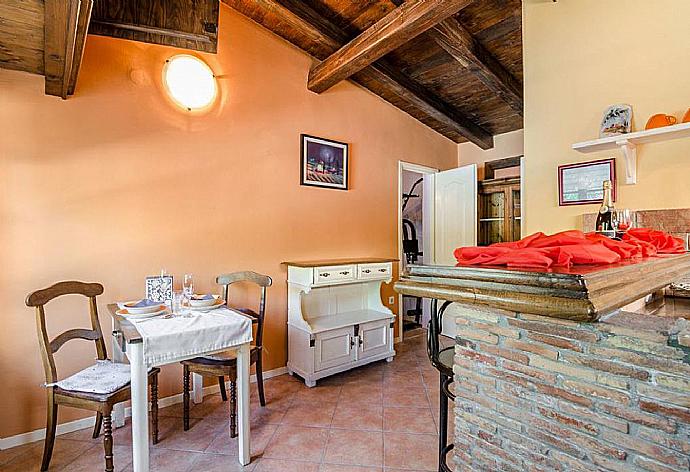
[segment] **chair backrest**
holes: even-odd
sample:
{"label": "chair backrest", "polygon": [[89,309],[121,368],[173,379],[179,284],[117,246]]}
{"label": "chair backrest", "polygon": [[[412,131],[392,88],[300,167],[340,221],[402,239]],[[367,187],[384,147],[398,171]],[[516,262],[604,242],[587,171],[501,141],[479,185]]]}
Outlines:
{"label": "chair backrest", "polygon": [[257,325],[257,333],[255,341],[256,346],[262,346],[264,318],[265,314],[266,295],[267,287],[272,286],[272,281],[271,277],[251,271],[243,271],[220,275],[216,278],[216,282],[223,287],[223,298],[228,305],[229,300],[229,286],[236,282],[251,282],[261,286],[261,295],[258,312],[255,317],[253,313],[245,313],[256,319]]}
{"label": "chair backrest", "polygon": [[[46,288],[30,293],[27,297],[25,302],[27,306],[36,308],[36,318],[39,341],[47,384],[51,384],[57,381],[57,375],[54,358],[54,354],[68,341],[74,339],[95,340],[97,358],[102,360],[107,358],[106,347],[99,321],[96,300],[96,296],[101,295],[104,290],[103,285],[96,283],[87,283],[76,281],[63,281]],[[70,294],[85,296],[89,298],[91,329],[70,329],[56,336],[53,340],[49,340],[46,325],[44,306],[53,299]]]}
{"label": "chair backrest", "polygon": [[431,316],[429,322],[427,333],[427,354],[433,366],[437,368],[440,364],[439,357],[441,347],[440,340],[443,314],[452,302],[446,300],[439,309],[438,306],[438,299],[432,299],[431,304]]}

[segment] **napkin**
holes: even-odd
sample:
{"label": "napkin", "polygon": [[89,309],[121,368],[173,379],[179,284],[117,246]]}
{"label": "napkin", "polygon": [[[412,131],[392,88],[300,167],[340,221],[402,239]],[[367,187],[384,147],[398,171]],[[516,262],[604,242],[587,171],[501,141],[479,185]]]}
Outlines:
{"label": "napkin", "polygon": [[157,305],[161,303],[151,300],[147,299],[143,299],[134,304],[129,304],[127,305],[133,308],[140,308]]}

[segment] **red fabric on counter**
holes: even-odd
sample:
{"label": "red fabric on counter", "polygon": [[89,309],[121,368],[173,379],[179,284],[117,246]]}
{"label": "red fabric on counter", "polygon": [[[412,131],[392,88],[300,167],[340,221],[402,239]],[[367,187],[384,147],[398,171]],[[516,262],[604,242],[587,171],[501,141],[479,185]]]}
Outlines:
{"label": "red fabric on counter", "polygon": [[577,230],[571,230],[549,235],[539,232],[515,242],[497,243],[487,247],[468,247],[455,249],[454,255],[459,265],[494,265],[541,269],[547,269],[551,267],[568,267],[581,264],[609,264],[628,259],[653,256],[659,253],[680,253],[685,252],[682,241],[663,232],[646,228],[630,229],[622,241],[614,240],[600,234],[592,233],[585,234]]}

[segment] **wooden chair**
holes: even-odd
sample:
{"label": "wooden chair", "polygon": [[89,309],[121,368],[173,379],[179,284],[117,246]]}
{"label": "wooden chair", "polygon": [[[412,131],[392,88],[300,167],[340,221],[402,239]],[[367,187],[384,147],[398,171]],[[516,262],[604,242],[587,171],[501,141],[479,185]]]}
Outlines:
{"label": "wooden chair", "polygon": [[[190,375],[194,373],[204,376],[214,377],[218,379],[221,395],[224,402],[228,399],[225,387],[225,377],[230,377],[230,423],[231,437],[236,437],[236,387],[237,363],[233,352],[203,357],[199,357],[181,362],[183,366],[183,425],[186,432],[189,428],[190,392]],[[255,364],[260,405],[265,406],[265,400],[262,372],[262,347],[266,297],[267,287],[272,286],[272,279],[268,276],[248,271],[219,275],[215,281],[223,287],[223,298],[228,305],[229,300],[229,286],[234,283],[243,281],[255,283],[261,287],[261,295],[258,313],[248,308],[241,308],[237,310],[252,318],[252,322],[257,324],[255,344],[251,346],[250,355],[250,364]]]}
{"label": "wooden chair", "polygon": [[[112,407],[116,404],[130,399],[130,390],[128,382],[110,393],[93,393],[82,391],[62,389],[58,384],[54,355],[66,342],[75,339],[95,340],[97,359],[102,361],[107,360],[106,346],[98,318],[96,297],[104,292],[102,284],[68,281],[57,283],[49,287],[29,294],[26,299],[27,306],[36,308],[36,318],[39,341],[46,380],[48,408],[46,434],[41,471],[48,470],[52,454],[56,432],[58,404],[97,412],[93,434],[93,438],[98,438],[102,422],[104,431],[105,467],[106,472],[113,471]],[[53,299],[70,294],[82,295],[89,298],[91,329],[69,329],[49,341],[46,325],[44,305]],[[160,370],[154,367],[149,374],[149,380],[151,387],[151,395],[153,431],[153,443],[158,443],[158,427],[157,376]]]}

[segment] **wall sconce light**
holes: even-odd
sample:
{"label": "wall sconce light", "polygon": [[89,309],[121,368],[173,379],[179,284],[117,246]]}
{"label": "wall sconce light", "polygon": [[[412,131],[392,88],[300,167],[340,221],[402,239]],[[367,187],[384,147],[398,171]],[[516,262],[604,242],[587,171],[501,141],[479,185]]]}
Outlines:
{"label": "wall sconce light", "polygon": [[163,71],[163,83],[170,98],[179,106],[189,111],[197,111],[208,107],[214,103],[218,90],[216,78],[209,66],[199,58],[186,54],[179,54],[167,59]]}

